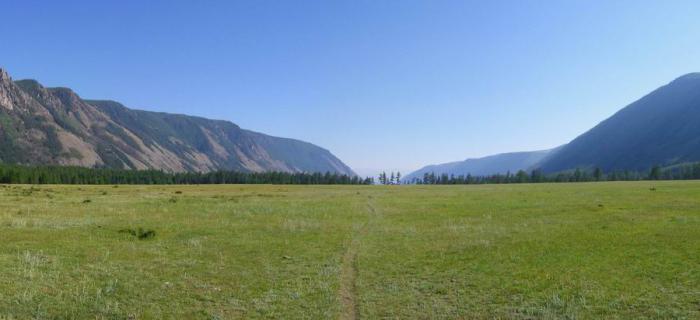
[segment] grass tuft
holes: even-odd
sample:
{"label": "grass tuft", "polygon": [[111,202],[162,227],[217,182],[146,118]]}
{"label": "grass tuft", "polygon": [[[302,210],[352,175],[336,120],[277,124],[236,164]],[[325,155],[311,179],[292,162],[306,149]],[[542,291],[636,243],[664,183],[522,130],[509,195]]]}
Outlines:
{"label": "grass tuft", "polygon": [[139,239],[140,240],[145,240],[154,238],[156,236],[156,232],[153,230],[146,230],[140,227],[136,230],[132,229],[122,229],[117,232],[121,233],[125,233],[135,237]]}

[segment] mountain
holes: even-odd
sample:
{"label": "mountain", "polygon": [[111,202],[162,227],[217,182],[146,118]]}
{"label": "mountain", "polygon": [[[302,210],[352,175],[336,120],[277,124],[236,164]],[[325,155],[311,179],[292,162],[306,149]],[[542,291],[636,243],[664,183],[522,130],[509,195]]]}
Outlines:
{"label": "mountain", "polygon": [[546,172],[555,172],[577,168],[588,169],[598,167],[607,172],[619,170],[646,170],[655,165],[670,165],[687,162],[700,161],[700,72],[683,76],[656,90],[619,111],[611,117],[575,139],[539,165]]}
{"label": "mountain", "polygon": [[410,181],[414,178],[418,178],[422,179],[425,173],[434,173],[437,175],[445,174],[458,176],[461,175],[484,176],[496,174],[504,174],[508,172],[515,173],[520,170],[530,170],[558,149],[543,150],[541,151],[506,153],[480,158],[435,165],[429,165],[407,175],[403,180]]}
{"label": "mountain", "polygon": [[607,172],[618,171],[645,171],[656,165],[667,166],[700,161],[700,73],[692,73],[683,76],[656,90],[624,108],[609,118],[564,146],[550,150],[531,152],[508,153],[482,158],[429,166],[423,168],[406,176],[404,180],[409,181],[413,178],[422,178],[424,173],[447,174],[459,175],[468,173],[477,176],[488,175],[510,171],[541,169],[547,173],[554,173],[578,168],[588,170],[599,168]]}
{"label": "mountain", "polygon": [[332,172],[341,174],[354,175],[352,170],[327,150],[306,142],[290,139],[274,137],[243,129],[228,121],[212,120],[191,116],[134,110],[112,101],[84,100],[69,88],[46,88],[34,80],[13,81],[5,71],[0,68],[0,162],[33,165],[47,164],[134,169],[157,169],[174,172],[191,171],[233,170],[249,172],[272,171],[299,172]]}

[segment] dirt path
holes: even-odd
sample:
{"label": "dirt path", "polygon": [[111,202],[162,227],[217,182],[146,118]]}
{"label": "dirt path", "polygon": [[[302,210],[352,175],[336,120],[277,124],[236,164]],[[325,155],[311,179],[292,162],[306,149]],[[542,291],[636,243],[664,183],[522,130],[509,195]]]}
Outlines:
{"label": "dirt path", "polygon": [[341,272],[341,282],[340,293],[342,305],[342,310],[339,318],[342,320],[352,320],[359,319],[359,313],[357,299],[357,290],[356,286],[357,270],[357,245],[358,240],[353,239],[350,246],[344,255]]}
{"label": "dirt path", "polygon": [[367,234],[369,225],[377,215],[377,211],[372,200],[371,196],[367,204],[367,209],[370,215],[368,222],[361,226],[355,233],[348,248],[343,256],[340,279],[340,294],[342,306],[342,310],[339,319],[344,320],[352,320],[359,319],[359,305],[357,287],[358,265],[357,258],[360,244],[363,237]]}

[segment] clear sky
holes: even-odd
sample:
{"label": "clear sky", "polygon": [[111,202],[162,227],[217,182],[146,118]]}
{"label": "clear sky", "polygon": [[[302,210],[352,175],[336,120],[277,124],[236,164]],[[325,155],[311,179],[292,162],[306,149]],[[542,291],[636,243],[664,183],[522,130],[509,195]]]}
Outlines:
{"label": "clear sky", "polygon": [[329,149],[362,175],[372,174],[381,169],[409,171],[426,165],[504,152],[543,149],[564,144],[634,100],[681,75],[700,70],[700,1],[435,1],[413,0],[294,1],[272,0],[228,1],[51,1],[25,0],[4,2],[1,9],[0,64],[16,78],[34,78],[49,86],[69,86],[85,98],[115,99],[132,108],[190,114],[232,121],[247,129],[308,141]]}

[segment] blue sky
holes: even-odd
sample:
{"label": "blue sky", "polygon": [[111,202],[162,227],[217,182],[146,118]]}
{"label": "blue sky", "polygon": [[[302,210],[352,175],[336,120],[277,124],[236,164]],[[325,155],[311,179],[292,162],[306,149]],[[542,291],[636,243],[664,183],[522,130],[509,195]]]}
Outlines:
{"label": "blue sky", "polygon": [[309,141],[329,149],[361,174],[372,174],[381,169],[409,171],[425,165],[505,152],[544,149],[566,143],[634,100],[685,73],[700,71],[700,1],[360,1],[94,1],[46,1],[26,0],[3,3],[0,64],[16,78],[34,78],[49,86],[69,86],[85,98],[115,99],[133,108],[190,114],[231,121],[251,130]]}

